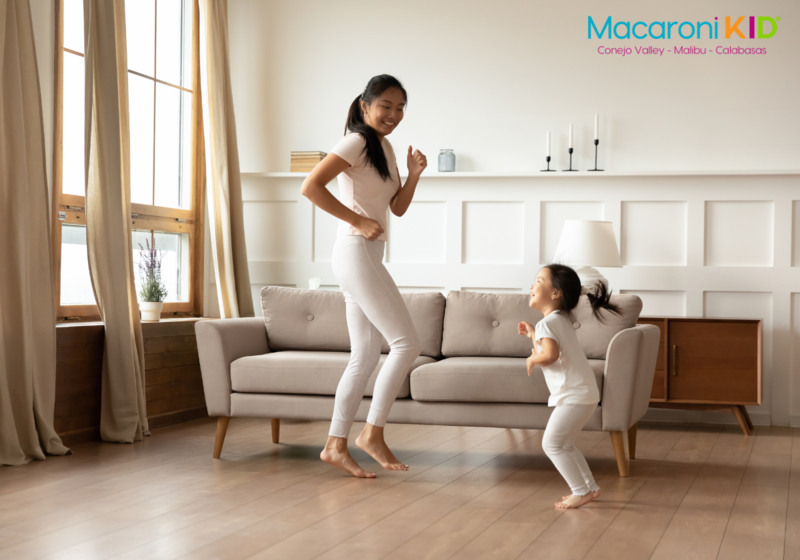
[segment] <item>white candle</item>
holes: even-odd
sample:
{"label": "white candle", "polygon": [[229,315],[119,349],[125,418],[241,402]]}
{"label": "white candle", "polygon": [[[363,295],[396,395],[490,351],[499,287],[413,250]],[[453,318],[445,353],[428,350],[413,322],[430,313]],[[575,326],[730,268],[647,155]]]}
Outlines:
{"label": "white candle", "polygon": [[597,113],[595,116],[595,131],[594,136],[595,140],[599,140],[599,117]]}
{"label": "white candle", "polygon": [[570,123],[569,128],[569,148],[573,148],[573,125],[574,124]]}
{"label": "white candle", "polygon": [[550,157],[551,153],[550,149],[551,141],[551,135],[550,130],[548,130],[546,140],[546,157]]}

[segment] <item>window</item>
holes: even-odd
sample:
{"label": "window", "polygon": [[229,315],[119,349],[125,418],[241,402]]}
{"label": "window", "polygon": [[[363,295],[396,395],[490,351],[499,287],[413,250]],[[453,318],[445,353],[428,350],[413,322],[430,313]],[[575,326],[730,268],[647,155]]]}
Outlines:
{"label": "window", "polygon": [[[137,0],[126,2],[126,22],[129,100],[131,175],[132,262],[138,291],[140,283],[137,266],[140,246],[152,245],[163,251],[162,274],[168,289],[163,316],[182,314],[202,315],[203,174],[195,172],[199,133],[194,126],[200,114],[199,99],[195,99],[195,81],[199,73],[196,0]],[[84,118],[84,71],[83,0],[56,0],[56,97],[54,167],[54,215],[53,240],[58,317],[92,318],[98,316],[88,268],[85,221]]]}

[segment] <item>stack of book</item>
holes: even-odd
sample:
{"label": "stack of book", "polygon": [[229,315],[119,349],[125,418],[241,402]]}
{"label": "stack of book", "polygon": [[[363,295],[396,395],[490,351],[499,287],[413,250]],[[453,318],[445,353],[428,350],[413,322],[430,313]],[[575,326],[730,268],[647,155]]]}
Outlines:
{"label": "stack of book", "polygon": [[325,152],[313,151],[294,151],[290,152],[291,158],[290,172],[309,172],[327,155]]}

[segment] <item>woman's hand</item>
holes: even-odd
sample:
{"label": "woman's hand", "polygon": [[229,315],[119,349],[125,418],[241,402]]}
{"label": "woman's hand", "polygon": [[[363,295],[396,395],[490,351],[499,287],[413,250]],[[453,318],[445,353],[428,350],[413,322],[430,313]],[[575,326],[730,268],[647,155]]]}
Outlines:
{"label": "woman's hand", "polygon": [[528,322],[524,321],[518,324],[518,333],[523,336],[533,339],[535,331],[535,327]]}
{"label": "woman's hand", "polygon": [[418,150],[414,150],[412,154],[412,146],[409,145],[407,157],[407,167],[409,175],[418,178],[427,166],[427,160],[425,155]]}
{"label": "woman's hand", "polygon": [[368,240],[374,240],[384,233],[384,230],[380,223],[370,218],[360,217],[356,222],[352,224],[357,231]]}

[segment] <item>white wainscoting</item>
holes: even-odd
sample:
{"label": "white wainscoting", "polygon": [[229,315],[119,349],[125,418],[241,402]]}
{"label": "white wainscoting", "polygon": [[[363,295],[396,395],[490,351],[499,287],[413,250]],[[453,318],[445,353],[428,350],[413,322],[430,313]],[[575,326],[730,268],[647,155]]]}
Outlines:
{"label": "white wainscoting", "polygon": [[[643,299],[645,315],[756,317],[764,320],[763,406],[749,408],[755,424],[800,425],[800,171],[777,172],[631,173],[520,174],[457,173],[423,176],[409,212],[402,218],[391,217],[388,225],[387,266],[402,291],[438,291],[463,290],[525,293],[540,265],[552,257],[565,219],[604,219],[613,222],[625,268],[602,270],[614,291],[637,294]],[[339,289],[329,263],[338,221],[318,210],[299,193],[304,174],[244,174],[243,189],[250,272],[256,309],[260,313],[259,290],[266,285],[307,287],[309,277],[323,277],[323,289]],[[732,415],[652,409],[647,418],[735,423]],[[206,291],[207,315],[219,315],[212,273]],[[335,183],[329,185],[334,194],[339,194]]]}

